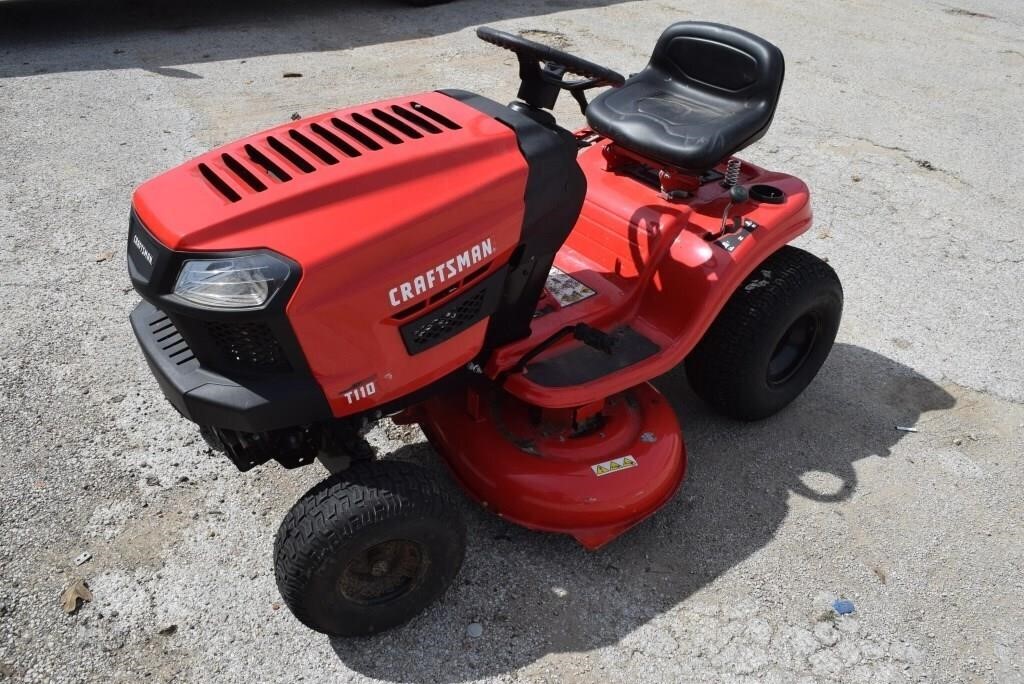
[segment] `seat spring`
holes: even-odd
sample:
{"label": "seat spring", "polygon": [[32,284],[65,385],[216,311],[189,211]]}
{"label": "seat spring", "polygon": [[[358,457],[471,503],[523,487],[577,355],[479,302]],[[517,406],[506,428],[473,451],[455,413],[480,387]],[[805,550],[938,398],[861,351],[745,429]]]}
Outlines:
{"label": "seat spring", "polygon": [[732,157],[728,162],[722,185],[727,188],[731,188],[737,184],[740,178],[741,166],[741,160]]}

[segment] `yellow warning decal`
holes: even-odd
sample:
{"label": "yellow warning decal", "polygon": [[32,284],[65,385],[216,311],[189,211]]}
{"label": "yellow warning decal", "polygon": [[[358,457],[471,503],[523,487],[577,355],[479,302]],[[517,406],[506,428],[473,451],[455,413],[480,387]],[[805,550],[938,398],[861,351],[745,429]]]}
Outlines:
{"label": "yellow warning decal", "polygon": [[619,472],[625,469],[636,467],[638,464],[635,458],[631,455],[627,455],[619,458],[593,465],[591,467],[593,471],[598,477],[609,474]]}

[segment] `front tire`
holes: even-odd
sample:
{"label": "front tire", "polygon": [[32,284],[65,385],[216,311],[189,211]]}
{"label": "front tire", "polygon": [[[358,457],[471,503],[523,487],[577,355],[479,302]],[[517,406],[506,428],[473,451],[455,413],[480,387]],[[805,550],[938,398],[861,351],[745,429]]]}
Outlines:
{"label": "front tire", "polygon": [[687,375],[694,392],[720,413],[742,420],[757,420],[773,415],[794,400],[813,379],[829,354],[838,330],[843,306],[843,291],[838,277],[832,268],[819,258],[793,246],[784,246],[763,262],[734,293],[698,345],[685,361]]}
{"label": "front tire", "polygon": [[454,502],[425,469],[406,462],[360,462],[316,485],[299,500],[283,519],[275,542],[275,574],[281,595],[295,617],[312,629],[333,636],[362,636],[395,627],[416,616],[444,593],[461,567],[465,546],[465,528]]}

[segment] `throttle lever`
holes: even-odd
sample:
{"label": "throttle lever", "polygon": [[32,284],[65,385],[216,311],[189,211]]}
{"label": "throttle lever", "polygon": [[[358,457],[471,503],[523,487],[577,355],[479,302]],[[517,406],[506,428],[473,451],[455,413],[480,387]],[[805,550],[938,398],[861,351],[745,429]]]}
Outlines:
{"label": "throttle lever", "polygon": [[[729,200],[723,212],[721,225],[717,238],[726,233],[726,226],[729,218],[729,214],[733,206],[745,203],[749,198],[749,192],[747,188],[741,185],[735,185],[729,188]],[[736,231],[740,230],[742,226],[742,216],[735,216],[733,219],[733,230]]]}

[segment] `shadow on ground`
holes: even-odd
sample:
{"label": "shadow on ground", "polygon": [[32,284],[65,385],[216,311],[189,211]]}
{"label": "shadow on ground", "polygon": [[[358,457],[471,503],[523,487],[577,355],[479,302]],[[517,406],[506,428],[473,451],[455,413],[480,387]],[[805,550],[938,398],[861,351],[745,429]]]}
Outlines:
{"label": "shadow on ground", "polygon": [[[419,8],[398,0],[380,0],[370,3],[353,0],[245,0],[187,0],[140,2],[133,0],[0,0],[0,77],[83,70],[139,68],[172,77],[199,77],[172,66],[291,53],[331,51],[446,34],[468,27],[566,10],[613,5],[624,0],[518,0],[514,2],[494,2],[490,0],[458,0],[452,4]],[[31,58],[24,53],[24,48],[35,48]],[[40,55],[38,47],[54,47]]]}
{"label": "shadow on ground", "polygon": [[[672,608],[771,542],[786,517],[791,494],[830,504],[848,499],[858,486],[854,463],[868,457],[886,457],[905,433],[894,430],[896,424],[913,424],[922,413],[952,408],[956,402],[950,394],[909,368],[861,347],[839,344],[808,392],[780,414],[760,423],[737,423],[712,415],[691,393],[680,369],[655,382],[671,398],[684,424],[690,459],[688,477],[676,498],[649,520],[598,552],[588,553],[567,538],[534,533],[514,527],[467,504],[465,510],[470,529],[470,547],[461,577],[440,605],[401,629],[372,638],[331,641],[334,651],[346,666],[373,678],[400,681],[460,681],[496,675],[526,666],[552,653],[590,650],[615,643],[659,614]],[[483,622],[488,633],[477,648],[463,636],[467,617]],[[811,471],[829,474],[836,488],[817,492],[800,480]],[[427,445],[415,445],[404,455],[437,461]]]}

